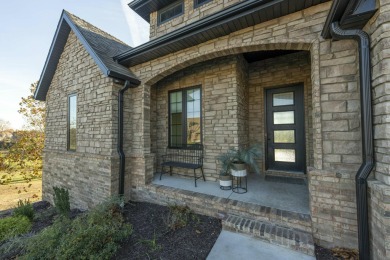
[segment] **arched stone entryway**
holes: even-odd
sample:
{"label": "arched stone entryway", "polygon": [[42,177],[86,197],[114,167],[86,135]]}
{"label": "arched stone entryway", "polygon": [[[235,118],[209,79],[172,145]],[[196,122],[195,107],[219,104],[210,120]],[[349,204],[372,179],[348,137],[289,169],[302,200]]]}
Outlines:
{"label": "arched stone entryway", "polygon": [[[311,119],[306,121],[306,128],[311,130],[307,133],[308,147],[307,166],[312,166],[318,169],[322,168],[322,147],[321,135],[314,136],[314,129],[321,129],[321,121],[315,119],[321,115],[319,100],[320,102],[319,71],[319,45],[317,41],[296,41],[288,39],[276,42],[271,40],[258,43],[250,42],[252,43],[244,45],[238,43],[237,46],[231,45],[228,47],[216,48],[208,50],[199,51],[196,55],[180,56],[175,59],[176,62],[171,65],[163,66],[158,69],[149,71],[149,75],[144,81],[144,87],[151,90],[150,100],[151,108],[151,152],[156,154],[158,159],[167,143],[167,140],[161,136],[157,139],[153,131],[160,131],[156,129],[167,129],[167,125],[163,123],[158,123],[156,119],[163,117],[163,121],[167,122],[167,104],[162,103],[158,105],[154,104],[156,97],[155,89],[161,89],[161,82],[171,81],[170,78],[177,77],[182,73],[181,78],[189,70],[201,64],[205,65],[214,63],[218,60],[228,57],[238,57],[243,53],[260,51],[287,50],[306,51],[310,60],[310,79],[305,84],[305,91],[310,97],[305,99],[306,115]],[[175,86],[170,89],[174,89],[202,84],[201,79],[193,82],[179,83],[173,83]],[[249,136],[248,139],[237,137],[236,140],[232,139],[224,140],[220,138],[218,142],[224,142],[229,141],[237,144],[239,138],[241,143],[253,142]],[[207,110],[207,104],[203,104],[203,120],[212,120],[208,116],[211,112]],[[280,80],[275,82],[273,86],[278,86],[287,84],[296,83],[292,80],[286,79],[284,83]],[[152,116],[156,108],[160,111],[164,110],[165,116],[160,115]],[[158,139],[165,144],[158,146],[155,142]],[[211,166],[212,170],[216,173],[216,166]],[[240,58],[239,58],[233,63],[240,64]],[[266,84],[263,87],[272,87],[272,85]],[[167,95],[165,95],[161,98],[168,100]],[[233,84],[237,84],[237,80],[232,80]],[[203,128],[207,128],[207,124],[203,123]],[[215,152],[211,155],[216,156]],[[164,133],[165,137],[168,134]]]}

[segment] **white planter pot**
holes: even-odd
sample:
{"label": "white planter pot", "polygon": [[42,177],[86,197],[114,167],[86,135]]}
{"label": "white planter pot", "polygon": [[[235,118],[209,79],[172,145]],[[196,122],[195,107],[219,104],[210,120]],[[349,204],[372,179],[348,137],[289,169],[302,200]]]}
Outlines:
{"label": "white planter pot", "polygon": [[227,187],[231,187],[232,185],[232,180],[219,180],[220,184],[220,186]]}
{"label": "white planter pot", "polygon": [[231,175],[235,177],[243,177],[247,176],[247,172],[246,169],[242,170],[237,170],[231,169]]}

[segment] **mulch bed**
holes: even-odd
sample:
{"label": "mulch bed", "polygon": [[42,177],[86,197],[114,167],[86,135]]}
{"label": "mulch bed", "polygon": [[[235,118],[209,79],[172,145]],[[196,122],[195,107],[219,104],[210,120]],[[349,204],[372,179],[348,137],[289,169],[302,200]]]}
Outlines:
{"label": "mulch bed", "polygon": [[[222,229],[221,221],[218,219],[192,213],[189,217],[187,225],[176,229],[171,229],[167,227],[168,217],[170,211],[169,207],[143,202],[128,202],[124,208],[124,217],[127,222],[132,224],[133,228],[133,233],[128,239],[122,242],[121,247],[117,252],[113,259],[181,259],[206,259],[217,239]],[[38,233],[43,229],[51,225],[57,216],[55,209],[47,202],[41,201],[33,204],[36,218],[33,223],[31,233]],[[323,260],[349,259],[354,260],[358,259],[356,250],[340,249],[328,249],[315,245],[315,251],[316,259]],[[0,219],[12,215],[12,210],[0,211]],[[71,212],[71,218],[78,216],[82,211],[76,209]],[[14,259],[15,255],[9,255],[7,256],[0,256],[0,259]]]}
{"label": "mulch bed", "polygon": [[121,249],[117,253],[114,259],[205,259],[215,243],[221,231],[221,223],[218,219],[197,214],[193,214],[188,218],[188,222],[186,226],[173,230],[169,229],[166,224],[169,211],[168,207],[149,203],[139,202],[131,202],[125,206],[125,217],[127,221],[133,225],[134,231],[130,238],[121,245]]}

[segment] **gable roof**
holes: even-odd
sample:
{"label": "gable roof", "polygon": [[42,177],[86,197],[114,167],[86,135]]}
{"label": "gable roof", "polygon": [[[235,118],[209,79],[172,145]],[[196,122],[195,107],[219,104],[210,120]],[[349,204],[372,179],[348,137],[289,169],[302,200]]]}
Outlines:
{"label": "gable roof", "polygon": [[132,86],[136,86],[140,83],[139,79],[128,69],[126,67],[115,62],[112,57],[129,50],[132,48],[114,37],[78,17],[64,10],[62,14],[56,30],[54,38],[41,75],[39,81],[34,97],[38,100],[45,100],[47,92],[52,80],[58,64],[61,55],[63,51],[71,29],[75,34],[86,50],[91,56],[104,75],[110,77],[122,80],[128,80]]}

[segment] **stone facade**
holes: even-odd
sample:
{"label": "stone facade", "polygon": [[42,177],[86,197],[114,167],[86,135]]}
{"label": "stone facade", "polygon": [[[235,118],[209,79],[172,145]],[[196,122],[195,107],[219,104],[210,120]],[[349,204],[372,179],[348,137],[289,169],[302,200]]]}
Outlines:
{"label": "stone facade", "polygon": [[215,13],[235,4],[240,2],[244,0],[215,0],[207,2],[197,7],[194,6],[195,0],[183,0],[184,6],[184,13],[181,15],[165,22],[160,24],[158,22],[158,11],[150,13],[150,39],[157,38],[161,36],[184,26],[199,20],[211,14]]}
{"label": "stone facade", "polygon": [[[262,109],[263,97],[262,88],[275,87],[298,82],[304,83],[305,92],[306,136],[307,166],[311,166],[308,172],[311,195],[313,227],[317,230],[315,237],[317,243],[327,246],[344,238],[348,240],[344,244],[350,247],[357,247],[356,218],[351,217],[347,223],[341,218],[334,217],[331,224],[336,228],[327,228],[335,230],[340,226],[344,229],[330,238],[318,228],[323,222],[323,212],[330,208],[336,212],[343,198],[336,200],[328,200],[329,204],[321,204],[322,196],[332,196],[315,190],[314,181],[317,172],[322,170],[333,176],[347,176],[342,188],[354,191],[354,176],[361,162],[359,90],[357,86],[358,77],[357,44],[353,41],[330,42],[319,37],[331,3],[324,3],[293,14],[250,27],[201,44],[130,68],[145,84],[148,89],[170,80],[185,72],[187,67],[190,71],[200,61],[211,65],[216,58],[254,51],[279,49],[308,51],[305,57],[291,59],[287,57],[242,66],[237,59],[237,68],[248,66],[247,80],[241,80],[243,86],[248,85],[246,91],[241,92],[241,99],[248,95],[248,115],[238,117],[246,121],[248,125],[243,127],[241,132],[232,132],[237,136],[231,140],[217,139],[217,147],[234,145],[239,136],[245,136],[249,142],[262,138],[260,133],[254,133],[254,126],[264,130],[262,119],[254,120],[255,115],[265,113]],[[219,154],[206,146],[205,152],[209,157]],[[218,114],[211,111],[205,106],[203,111],[214,118]],[[214,94],[218,93],[219,81],[213,81]],[[215,168],[211,161],[207,166],[206,175],[210,178],[208,171]],[[235,109],[239,107],[239,103],[233,103],[237,98],[228,101]],[[215,135],[205,134],[205,145]],[[353,200],[353,194],[349,193],[348,201]],[[236,79],[244,77],[234,73]],[[150,153],[156,155],[154,150],[150,148]],[[350,211],[356,210],[352,204]],[[167,125],[160,125],[165,130]],[[245,109],[239,109],[241,114]],[[158,110],[164,109],[162,105]],[[149,117],[143,113],[141,116]],[[181,86],[177,83],[176,88]],[[205,122],[204,127],[209,125]],[[204,120],[208,120],[206,115]]]}
{"label": "stone facade", "polygon": [[[207,202],[208,196],[203,196],[200,201],[183,191],[170,190],[150,184],[154,173],[159,170],[160,159],[168,143],[168,91],[199,85],[202,89],[202,118],[203,142],[205,149],[204,170],[208,181],[217,180],[219,166],[214,157],[229,148],[260,141],[264,151],[264,89],[303,82],[304,93],[306,157],[308,184],[310,195],[311,227],[305,230],[313,233],[314,242],[326,247],[343,246],[357,249],[357,228],[355,182],[355,175],[362,161],[358,60],[357,43],[351,40],[333,41],[323,39],[320,34],[330,7],[328,2],[286,16],[240,30],[232,33],[129,68],[141,81],[141,86],[128,90],[125,95],[125,111],[124,148],[126,155],[125,195],[134,199],[161,202],[186,202],[200,208],[200,212],[212,215],[219,212],[211,210],[217,203]],[[121,86],[104,77],[72,32],[61,58],[47,96],[48,109],[44,164],[44,199],[52,200],[52,186],[64,186],[70,188],[74,206],[87,208],[117,192],[118,159],[116,154],[117,92]],[[372,256],[376,259],[388,259],[390,255],[389,206],[390,164],[389,81],[389,39],[390,3],[386,0],[378,0],[379,11],[364,28],[371,36],[374,138],[376,167],[374,173],[376,179],[369,182],[369,207]],[[151,14],[151,39],[155,38],[223,9],[239,1],[212,1],[194,9],[192,0],[185,0],[185,14],[161,25],[157,25],[157,12]],[[67,152],[66,147],[66,133],[67,95],[76,92],[78,96],[78,152]],[[294,50],[300,52],[247,64],[242,53],[269,50]],[[261,168],[265,172],[264,156],[261,161]]]}
{"label": "stone facade", "polygon": [[[119,167],[116,149],[116,136],[117,126],[116,122],[117,102],[116,94],[121,86],[114,84],[112,79],[105,77],[72,31],[69,36],[55,73],[46,98],[47,110],[47,118],[45,134],[44,162],[43,175],[43,199],[53,202],[53,186],[60,186],[69,189],[72,207],[87,208],[92,206],[113,194],[117,193],[118,187],[117,168]],[[69,94],[77,94],[77,152],[67,151],[67,121],[68,99]]]}
{"label": "stone facade", "polygon": [[389,71],[390,57],[389,53],[390,47],[390,36],[389,32],[390,12],[390,2],[387,0],[379,0],[377,3],[378,11],[369,22],[364,29],[371,35],[372,91],[374,133],[375,180],[369,182],[369,203],[370,205],[369,214],[371,254],[374,259],[390,259],[390,215],[389,211],[390,207],[389,202],[390,186],[390,122],[389,118],[390,110],[390,80]]}

